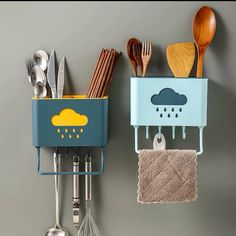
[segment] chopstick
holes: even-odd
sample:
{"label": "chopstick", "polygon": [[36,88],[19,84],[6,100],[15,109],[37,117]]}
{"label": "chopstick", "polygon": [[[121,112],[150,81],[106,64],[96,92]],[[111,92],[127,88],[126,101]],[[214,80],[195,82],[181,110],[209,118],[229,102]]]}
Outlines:
{"label": "chopstick", "polygon": [[92,79],[90,84],[89,89],[87,96],[87,97],[91,97],[92,95],[96,84],[97,78],[98,77],[101,70],[101,66],[104,61],[106,50],[104,49],[103,48],[100,54],[99,59],[96,66]]}
{"label": "chopstick", "polygon": [[[104,55],[105,49],[103,48],[101,52],[98,60],[96,64],[96,65],[92,78],[95,78],[97,73],[98,73],[98,71],[100,66],[100,62],[103,55]],[[90,83],[87,96],[90,96],[93,89],[94,84],[92,80],[91,83]]]}
{"label": "chopstick", "polygon": [[101,97],[109,95],[108,94],[108,92],[111,82],[114,71],[117,66],[117,62],[119,57],[121,53],[122,52],[118,52],[118,54],[116,51],[114,59],[112,66],[113,65],[110,69],[110,74],[109,74],[107,83],[104,88]]}
{"label": "chopstick", "polygon": [[96,97],[101,97],[101,96],[103,89],[104,86],[108,77],[109,69],[111,68],[110,64],[111,66],[111,62],[113,57],[113,52],[111,51],[108,52],[108,56],[105,66],[104,64],[103,73],[101,75],[99,86],[96,87],[98,87],[96,95],[98,96]]}
{"label": "chopstick", "polygon": [[117,63],[118,58],[121,53],[122,52],[118,52],[114,49],[102,49],[98,60],[96,64],[95,68],[89,87],[86,98],[97,98],[102,97],[105,95],[107,95],[108,91],[111,81],[114,70]]}
{"label": "chopstick", "polygon": [[106,77],[106,75],[107,71],[106,71],[108,67],[111,55],[110,51],[107,51],[107,54],[105,58],[104,63],[102,66],[101,73],[100,73],[98,78],[97,81],[95,88],[95,90],[93,96],[95,97],[99,97],[100,86],[101,87],[102,87],[103,81]]}

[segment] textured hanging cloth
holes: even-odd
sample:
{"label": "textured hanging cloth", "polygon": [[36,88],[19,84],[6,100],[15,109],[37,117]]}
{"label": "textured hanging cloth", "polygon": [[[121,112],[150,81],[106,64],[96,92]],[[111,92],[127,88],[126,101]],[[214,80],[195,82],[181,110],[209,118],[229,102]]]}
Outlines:
{"label": "textured hanging cloth", "polygon": [[193,201],[197,199],[197,155],[195,150],[157,150],[148,149],[144,150],[140,150],[139,155],[138,184],[138,192],[137,201],[141,203],[169,203],[186,202]]}

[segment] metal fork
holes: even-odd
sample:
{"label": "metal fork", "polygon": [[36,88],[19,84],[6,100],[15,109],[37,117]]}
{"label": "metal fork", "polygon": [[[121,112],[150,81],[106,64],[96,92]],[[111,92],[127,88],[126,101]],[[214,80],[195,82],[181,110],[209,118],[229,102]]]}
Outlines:
{"label": "metal fork", "polygon": [[147,67],[151,58],[152,54],[152,42],[150,41],[144,41],[146,42],[142,42],[141,58],[142,60],[143,70],[142,77],[144,77],[146,73]]}
{"label": "metal fork", "polygon": [[25,62],[26,67],[27,71],[28,78],[30,83],[32,84],[31,78],[31,74],[33,70],[33,68],[35,64],[34,60],[32,59],[26,59]]}

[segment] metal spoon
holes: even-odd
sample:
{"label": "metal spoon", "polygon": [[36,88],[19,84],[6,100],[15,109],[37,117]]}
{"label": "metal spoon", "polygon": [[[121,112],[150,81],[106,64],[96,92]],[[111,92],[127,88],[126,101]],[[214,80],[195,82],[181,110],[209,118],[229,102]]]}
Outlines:
{"label": "metal spoon", "polygon": [[40,67],[44,72],[47,69],[49,57],[47,53],[43,50],[37,50],[33,57],[36,64],[36,65],[40,66]]}
{"label": "metal spoon", "polygon": [[[59,175],[55,175],[55,190],[56,208],[56,223],[52,228],[48,229],[45,235],[46,236],[69,236],[69,234],[68,230],[64,228],[60,225],[59,218]],[[60,159],[60,154],[54,153],[53,159],[54,163],[54,172],[56,172],[60,171],[60,163],[61,157]]]}
{"label": "metal spoon", "polygon": [[196,14],[193,21],[193,33],[197,47],[198,53],[197,73],[197,77],[202,77],[203,71],[203,60],[205,52],[207,48],[211,42],[214,36],[216,29],[216,21],[215,16],[213,11],[210,7],[206,6],[200,8]]}
{"label": "metal spoon", "polygon": [[35,65],[32,69],[32,71],[30,75],[31,79],[31,83],[34,87],[35,82],[38,83],[36,82],[40,82],[43,83],[46,87],[47,81],[47,79],[45,74],[43,70],[39,66]]}
{"label": "metal spoon", "polygon": [[45,98],[47,94],[47,90],[45,85],[41,82],[39,82],[41,81],[37,82],[35,86],[33,86],[34,93],[37,98]]}

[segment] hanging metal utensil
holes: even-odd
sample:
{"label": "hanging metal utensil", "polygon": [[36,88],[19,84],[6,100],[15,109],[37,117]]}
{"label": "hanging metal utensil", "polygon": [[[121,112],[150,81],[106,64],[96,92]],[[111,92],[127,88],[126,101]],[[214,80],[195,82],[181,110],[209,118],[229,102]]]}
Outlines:
{"label": "hanging metal utensil", "polygon": [[[90,175],[85,175],[85,192],[86,210],[86,214],[84,219],[81,224],[78,232],[78,236],[100,236],[100,234],[96,224],[91,214],[91,210],[92,192],[92,176]],[[85,172],[91,172],[92,170],[91,155],[89,154],[87,154],[85,164]]]}
{"label": "hanging metal utensil", "polygon": [[[52,228],[48,229],[46,233],[45,232],[45,236],[69,236],[69,233],[67,229],[61,226],[59,218],[59,181],[59,175],[56,175],[54,176],[55,180],[55,191],[56,209],[56,223]],[[53,158],[54,168],[54,172],[59,172],[60,170],[60,164],[61,158],[60,154],[56,153],[55,152]]]}
{"label": "hanging metal utensil", "polygon": [[[79,217],[80,201],[79,183],[79,175],[73,175],[73,191],[72,195],[73,207],[73,223],[75,227],[79,227],[79,223],[80,219]],[[79,156],[75,155],[73,158],[73,172],[79,172]]]}

